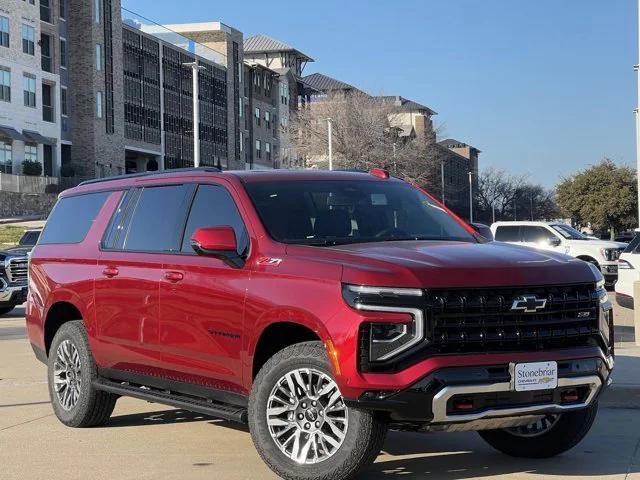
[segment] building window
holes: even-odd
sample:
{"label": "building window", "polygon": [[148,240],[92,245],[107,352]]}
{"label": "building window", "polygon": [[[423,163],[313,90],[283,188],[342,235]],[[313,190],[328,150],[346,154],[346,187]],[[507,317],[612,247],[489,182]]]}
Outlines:
{"label": "building window", "polygon": [[60,39],[60,66],[63,68],[67,68],[67,53],[66,44],[67,44],[65,39]]}
{"label": "building window", "polygon": [[97,91],[99,92],[96,92],[96,114],[97,118],[102,118],[103,116],[103,94],[101,91]]}
{"label": "building window", "polygon": [[244,107],[243,102],[244,104],[244,99],[241,97],[239,97],[239,113],[238,111],[239,117],[242,117],[243,115]]}
{"label": "building window", "polygon": [[68,107],[67,92],[67,88],[65,87],[61,87],[60,96],[61,94],[60,102],[61,100],[61,113],[64,117],[68,115]]}
{"label": "building window", "polygon": [[36,80],[35,76],[28,74],[24,74],[23,77],[24,103],[24,105],[29,107],[36,108]]}
{"label": "building window", "polygon": [[41,46],[41,69],[48,72],[52,72],[52,58],[51,54],[52,48],[52,41],[50,36],[41,33],[40,47]]}
{"label": "building window", "polygon": [[265,142],[265,148],[266,156],[267,160],[271,161],[271,145],[269,142]]}
{"label": "building window", "polygon": [[[28,0],[28,3],[32,5],[35,5],[35,0]],[[22,0],[25,1],[27,0]]]}
{"label": "building window", "polygon": [[2,101],[11,102],[11,73],[10,69],[0,66],[0,100]]}
{"label": "building window", "polygon": [[266,111],[265,112],[265,125],[268,130],[270,127],[270,122],[271,118],[270,116],[270,112]]}
{"label": "building window", "polygon": [[50,23],[52,23],[51,7],[50,0],[40,0],[40,19],[45,22]]}
{"label": "building window", "polygon": [[238,82],[241,83],[243,82],[243,73],[244,65],[242,62],[238,62],[237,64],[238,72]]}
{"label": "building window", "polygon": [[95,60],[96,70],[101,72],[103,63],[102,49],[102,45],[100,44],[96,44],[95,53]]}
{"label": "building window", "polygon": [[243,132],[239,132],[239,148],[240,152],[243,152],[244,148],[244,134]]}
{"label": "building window", "polygon": [[10,47],[10,32],[9,21],[8,17],[0,16],[0,46],[6,47]]}
{"label": "building window", "polygon": [[257,125],[260,126],[261,124],[260,109],[256,107],[255,110],[255,116]]}
{"label": "building window", "polygon": [[25,150],[25,161],[37,162],[38,160],[38,156],[37,145],[32,143],[25,143],[24,152]]}
{"label": "building window", "polygon": [[66,0],[60,0],[59,3],[59,17],[64,20],[65,18],[66,20]]}
{"label": "building window", "polygon": [[260,140],[256,140],[256,156],[257,158],[261,158],[261,142]]}
{"label": "building window", "polygon": [[12,144],[6,141],[0,141],[0,173],[12,174]]}
{"label": "building window", "polygon": [[54,122],[54,103],[53,86],[46,83],[42,83],[42,103],[43,121],[48,122]]}
{"label": "building window", "polygon": [[35,29],[31,26],[24,24],[22,26],[22,37],[23,53],[31,55],[35,55]]}
{"label": "building window", "polygon": [[94,15],[95,23],[101,23],[102,0],[94,0]]}

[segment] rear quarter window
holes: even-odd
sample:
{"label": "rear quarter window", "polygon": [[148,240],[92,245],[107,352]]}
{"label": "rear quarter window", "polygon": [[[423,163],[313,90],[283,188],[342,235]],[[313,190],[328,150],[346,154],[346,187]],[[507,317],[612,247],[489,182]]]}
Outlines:
{"label": "rear quarter window", "polygon": [[66,244],[79,243],[83,241],[101,209],[111,192],[96,192],[98,193],[87,194],[70,197],[62,198],[57,202],[48,219],[39,241],[39,245],[46,244]]}
{"label": "rear quarter window", "polygon": [[520,226],[498,226],[496,229],[495,240],[503,242],[520,242]]}

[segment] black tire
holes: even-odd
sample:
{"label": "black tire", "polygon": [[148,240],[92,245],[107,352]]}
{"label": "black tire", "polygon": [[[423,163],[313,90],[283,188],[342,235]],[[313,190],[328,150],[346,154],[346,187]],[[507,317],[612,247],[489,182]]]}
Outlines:
{"label": "black tire", "polygon": [[[67,322],[62,325],[55,335],[49,352],[48,363],[48,381],[50,398],[55,414],[62,423],[70,427],[82,428],[103,425],[110,417],[113,411],[118,397],[113,394],[96,390],[92,383],[97,377],[97,368],[90,350],[87,334],[82,321],[77,320]],[[58,348],[64,341],[68,341],[77,349],[80,365],[80,377],[81,384],[77,401],[68,409],[64,408],[55,389],[54,374],[54,366],[56,362]]]}
{"label": "black tire", "polygon": [[268,360],[256,377],[249,401],[249,425],[254,445],[265,463],[279,476],[288,480],[343,480],[353,478],[375,460],[381,449],[387,432],[386,422],[371,412],[348,407],[348,424],[343,442],[333,455],[321,462],[313,464],[298,464],[282,452],[270,434],[267,422],[267,406],[270,393],[278,381],[287,373],[300,368],[311,368],[324,373],[333,378],[325,348],[321,342],[306,342],[287,347]]}
{"label": "black tire", "polygon": [[510,456],[526,458],[549,458],[569,450],[577,445],[586,435],[592,426],[597,414],[598,406],[596,402],[589,407],[576,411],[563,413],[555,424],[547,431],[534,436],[519,436],[512,433],[507,429],[479,431],[480,436],[494,448]]}
{"label": "black tire", "polygon": [[15,307],[15,305],[11,305],[13,306],[6,306],[0,307],[0,315],[4,315],[12,311]]}

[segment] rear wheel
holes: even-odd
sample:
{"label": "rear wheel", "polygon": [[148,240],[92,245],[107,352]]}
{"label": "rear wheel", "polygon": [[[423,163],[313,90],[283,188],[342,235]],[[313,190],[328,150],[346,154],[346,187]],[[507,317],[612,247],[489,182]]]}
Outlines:
{"label": "rear wheel", "polygon": [[480,436],[494,448],[510,456],[529,458],[548,458],[564,452],[576,446],[588,433],[596,417],[597,411],[597,403],[583,409],[560,414],[548,415],[529,425],[525,426],[507,429],[479,431]]}
{"label": "rear wheel", "polygon": [[257,450],[267,465],[281,477],[291,480],[340,480],[352,478],[374,461],[382,446],[386,433],[386,424],[373,413],[347,407],[332,375],[324,346],[319,342],[307,342],[288,347],[276,354],[261,369],[255,380],[249,403],[249,424],[252,437]]}
{"label": "rear wheel", "polygon": [[97,369],[90,350],[87,336],[82,321],[71,321],[62,325],[54,337],[49,353],[48,364],[48,381],[50,396],[54,411],[59,420],[65,425],[73,427],[90,427],[104,424],[109,418],[115,406],[117,396],[106,392],[96,390],[92,383],[97,377]]}
{"label": "rear wheel", "polygon": [[3,315],[8,313],[12,311],[15,307],[15,305],[11,306],[6,306],[0,307],[0,315]]}

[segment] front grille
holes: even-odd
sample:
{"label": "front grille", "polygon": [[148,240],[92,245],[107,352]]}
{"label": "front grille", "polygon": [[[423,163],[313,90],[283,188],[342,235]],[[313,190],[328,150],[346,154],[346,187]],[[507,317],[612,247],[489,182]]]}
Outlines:
{"label": "front grille", "polygon": [[7,267],[7,277],[10,283],[13,283],[21,285],[23,284],[26,285],[27,283],[28,261],[27,257],[21,257],[19,258],[15,258],[9,259]]}
{"label": "front grille", "polygon": [[598,334],[599,297],[594,284],[566,286],[431,290],[427,290],[427,308],[430,325],[430,348],[435,353],[480,352],[518,350],[536,350],[583,344]]}

